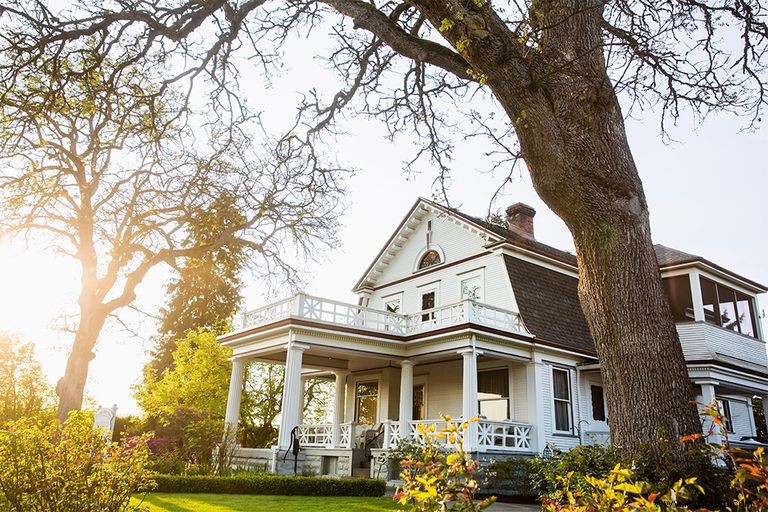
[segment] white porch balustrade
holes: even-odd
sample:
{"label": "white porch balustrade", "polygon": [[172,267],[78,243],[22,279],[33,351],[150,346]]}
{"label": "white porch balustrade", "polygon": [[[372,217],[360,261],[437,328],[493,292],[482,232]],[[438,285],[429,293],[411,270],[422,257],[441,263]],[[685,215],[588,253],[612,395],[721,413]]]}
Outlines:
{"label": "white porch balustrade", "polygon": [[425,310],[411,315],[404,315],[340,302],[300,293],[286,299],[242,314],[242,329],[254,328],[290,318],[295,318],[389,334],[406,335],[429,331],[470,322],[509,332],[522,333],[526,332],[518,313],[469,300]]}
{"label": "white porch balustrade", "polygon": [[[528,424],[511,421],[498,421],[481,419],[476,422],[476,441],[475,446],[482,452],[494,451],[501,452],[532,452],[532,427]],[[301,446],[333,448],[332,424],[309,424],[299,426],[298,434]],[[386,449],[395,447],[402,438],[400,421],[386,420],[383,424],[382,443],[381,447]],[[411,437],[415,440],[420,440],[423,436],[418,425],[428,426],[434,425],[435,431],[439,432],[447,426],[446,422],[440,419],[409,422]],[[353,423],[343,423],[341,427],[341,439],[340,448],[351,448],[356,444],[352,438],[352,433],[355,429]],[[450,440],[446,438],[438,442],[451,447]],[[462,421],[457,419],[457,424]]]}
{"label": "white porch balustrade", "polygon": [[[298,426],[298,435],[300,446],[305,447],[326,447],[330,448],[334,447],[333,436],[333,425],[329,423],[327,424],[303,424]],[[352,435],[353,427],[352,423],[344,423],[340,425],[340,437],[339,448],[351,448]]]}

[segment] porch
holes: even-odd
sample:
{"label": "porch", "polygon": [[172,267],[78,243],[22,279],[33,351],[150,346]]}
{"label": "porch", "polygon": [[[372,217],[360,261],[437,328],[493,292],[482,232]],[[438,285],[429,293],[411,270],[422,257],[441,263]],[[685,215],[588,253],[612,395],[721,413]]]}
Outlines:
{"label": "porch", "polygon": [[[540,418],[542,405],[536,398],[536,365],[530,357],[530,338],[517,313],[468,300],[407,315],[386,312],[300,294],[243,315],[243,328],[221,339],[222,343],[233,347],[234,357],[226,419],[229,431],[237,427],[244,366],[250,359],[286,365],[278,442],[274,449],[272,470],[281,472],[277,460],[292,459],[292,447],[298,443],[304,454],[323,474],[335,467],[339,474],[352,474],[359,463],[371,458],[371,450],[378,452],[394,447],[402,439],[419,437],[421,425],[434,425],[437,431],[444,426],[441,413],[456,418],[476,418],[464,432],[463,449],[475,453],[534,454],[544,446],[530,420]],[[324,378],[334,382],[333,402],[329,412],[330,421],[310,424],[302,420],[306,378]]]}

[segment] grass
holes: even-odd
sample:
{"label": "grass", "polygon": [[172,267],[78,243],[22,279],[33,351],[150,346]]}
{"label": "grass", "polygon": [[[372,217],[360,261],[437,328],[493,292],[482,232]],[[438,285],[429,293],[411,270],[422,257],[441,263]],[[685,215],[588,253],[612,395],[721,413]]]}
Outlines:
{"label": "grass", "polygon": [[[149,505],[150,512],[290,512],[325,512],[333,510],[348,512],[376,512],[396,510],[398,504],[389,498],[331,497],[250,495],[200,494],[172,494],[158,493],[148,495],[144,501],[144,505]],[[139,500],[134,497],[134,503],[138,504]]]}

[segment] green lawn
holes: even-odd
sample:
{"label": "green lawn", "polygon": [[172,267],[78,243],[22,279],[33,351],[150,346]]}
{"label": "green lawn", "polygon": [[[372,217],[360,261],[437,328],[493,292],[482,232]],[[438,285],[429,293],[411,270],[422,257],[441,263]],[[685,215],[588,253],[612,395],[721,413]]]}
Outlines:
{"label": "green lawn", "polygon": [[[326,512],[330,511],[349,512],[375,512],[397,510],[397,504],[389,498],[329,497],[252,495],[196,494],[171,494],[159,493],[148,495],[144,502],[149,505],[151,512],[308,512]],[[133,500],[138,504],[138,499]]]}

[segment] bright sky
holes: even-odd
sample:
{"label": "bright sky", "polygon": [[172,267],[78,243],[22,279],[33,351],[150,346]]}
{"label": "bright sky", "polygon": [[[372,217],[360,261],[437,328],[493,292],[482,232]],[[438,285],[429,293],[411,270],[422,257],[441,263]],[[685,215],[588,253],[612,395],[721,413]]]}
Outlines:
{"label": "bright sky", "polygon": [[[743,121],[715,116],[696,131],[685,120],[672,134],[679,142],[666,146],[658,135],[657,119],[651,113],[640,121],[628,120],[629,138],[649,200],[654,241],[699,255],[758,282],[768,283],[766,228],[768,179],[768,131],[742,132]],[[335,145],[341,160],[361,170],[349,183],[341,246],[326,253],[322,264],[308,266],[306,292],[346,301],[356,300],[350,290],[417,196],[431,197],[433,174],[426,172],[408,181],[401,171],[402,161],[411,156],[412,147],[405,136],[393,145],[386,141],[384,128],[375,121],[355,120],[344,125],[350,135],[339,138]],[[67,324],[61,315],[75,311],[79,275],[73,262],[35,246],[25,250],[22,243],[0,246],[0,280],[6,291],[0,295],[0,330],[15,332],[37,344],[37,353],[52,384],[63,374],[71,335],[59,329]],[[119,415],[137,411],[130,388],[140,378],[153,331],[152,321],[129,312],[124,319],[142,335],[138,339],[114,326],[102,333],[86,390],[100,405],[118,404]],[[498,184],[493,176],[478,174],[477,168],[483,168],[481,152],[469,142],[458,151],[451,194],[454,205],[471,214],[484,215],[488,200]],[[528,203],[538,211],[535,221],[537,238],[556,247],[573,250],[565,225],[536,197],[527,174],[521,174],[498,207],[520,201]],[[308,60],[293,65],[271,93],[255,87],[252,102],[270,105],[270,116],[288,116],[298,90],[306,90],[319,75],[307,68],[313,64]],[[159,270],[152,273],[139,290],[140,305],[150,311],[163,302],[162,286],[168,272]],[[246,291],[247,308],[262,306],[264,290],[251,281]],[[763,296],[761,310],[768,307],[768,297]]]}

